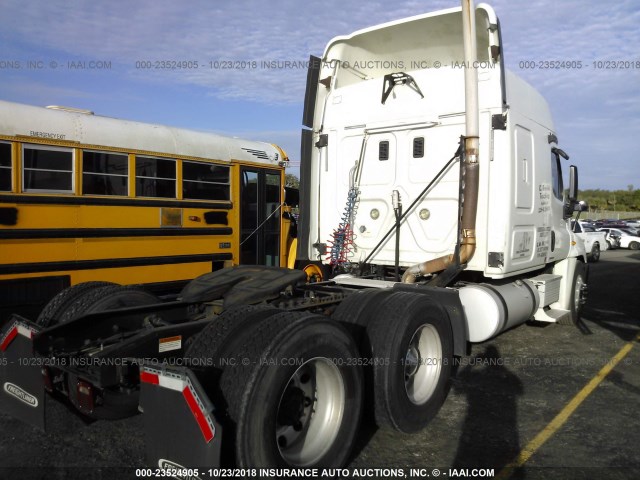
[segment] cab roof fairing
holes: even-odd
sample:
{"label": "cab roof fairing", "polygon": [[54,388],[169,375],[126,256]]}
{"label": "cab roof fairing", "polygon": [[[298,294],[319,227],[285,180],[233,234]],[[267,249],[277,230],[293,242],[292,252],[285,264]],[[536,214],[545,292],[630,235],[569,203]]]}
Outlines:
{"label": "cab roof fairing", "polygon": [[549,105],[545,98],[532,86],[518,75],[509,70],[505,70],[507,97],[509,100],[509,108],[548,129],[549,133],[556,134],[553,119]]}
{"label": "cab roof fairing", "polygon": [[[464,62],[464,55],[462,39],[462,17],[461,6],[402,19],[363,29],[346,36],[338,36],[331,40],[325,49],[322,59],[321,79],[332,75],[337,61],[341,67],[349,65],[349,68],[337,68],[337,77],[334,81],[337,88],[365,80],[376,78],[402,70],[407,71],[416,70],[416,62],[425,62],[432,67],[436,61],[443,67],[449,68],[455,62]],[[492,61],[490,47],[499,46],[498,19],[492,7],[481,2],[476,8],[476,23],[485,27],[477,28],[478,62]],[[353,67],[364,65],[365,69]]]}

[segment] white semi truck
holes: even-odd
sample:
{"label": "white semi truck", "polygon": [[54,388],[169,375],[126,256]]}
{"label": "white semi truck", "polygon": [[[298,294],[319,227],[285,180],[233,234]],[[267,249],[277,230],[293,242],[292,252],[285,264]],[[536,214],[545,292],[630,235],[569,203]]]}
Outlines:
{"label": "white semi truck", "polygon": [[[491,6],[464,1],[463,6],[391,22],[331,40],[321,58],[311,57],[306,93],[302,138],[300,219],[296,270],[244,265],[195,278],[174,301],[116,309],[101,297],[102,308],[90,311],[92,287],[63,292],[48,310],[54,314],[48,329],[14,315],[0,333],[0,348],[4,357],[2,407],[35,425],[44,426],[44,391],[65,395],[82,414],[96,418],[116,418],[144,411],[149,464],[161,468],[232,465],[242,468],[344,466],[364,414],[380,425],[409,433],[424,429],[446,399],[454,358],[466,355],[469,343],[483,342],[525,321],[578,323],[587,285],[586,253],[569,226],[577,195],[577,169],[563,166],[568,155],[560,148],[547,103],[533,88],[505,68],[499,20]],[[18,369],[12,358],[36,355],[41,361]],[[568,194],[563,173],[568,171]]]}

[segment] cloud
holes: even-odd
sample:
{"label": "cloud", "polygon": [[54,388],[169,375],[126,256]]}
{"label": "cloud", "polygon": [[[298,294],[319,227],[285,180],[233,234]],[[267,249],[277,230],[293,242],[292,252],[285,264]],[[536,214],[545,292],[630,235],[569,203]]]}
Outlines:
{"label": "cloud", "polygon": [[23,81],[15,81],[10,77],[5,76],[0,78],[0,89],[6,96],[15,97],[21,97],[29,95],[33,103],[41,105],[49,105],[52,98],[64,98],[85,99],[92,96],[81,89],[75,88],[54,86],[38,81],[33,80]]}
{"label": "cloud", "polygon": [[[148,81],[192,84],[208,88],[216,97],[276,103],[296,103],[303,96],[306,71],[299,68],[265,68],[260,62],[274,60],[305,61],[310,53],[320,55],[330,38],[377,23],[458,5],[456,1],[435,1],[428,4],[414,0],[400,1],[389,8],[388,2],[372,1],[366,3],[332,0],[304,4],[293,0],[221,2],[198,0],[187,2],[164,1],[108,2],[73,1],[25,2],[18,0],[5,0],[2,21],[3,37],[10,40],[20,37],[22,45],[38,50],[44,46],[52,52],[60,52],[70,58],[110,59],[132,77]],[[601,88],[614,78],[614,74],[599,75],[590,66],[593,60],[635,59],[637,46],[640,42],[640,9],[630,0],[612,3],[569,1],[562,2],[532,1],[517,5],[503,0],[495,0],[494,5],[501,19],[507,66],[541,89],[567,91],[577,82],[585,82],[585,76]],[[578,60],[585,62],[589,69],[563,69],[559,71],[520,68],[519,61]],[[161,70],[136,68],[136,61],[198,61],[198,69]]]}
{"label": "cloud", "polygon": [[[303,3],[291,0],[223,2],[203,0],[187,2],[164,1],[110,2],[106,3],[85,1],[36,3],[7,0],[3,8],[2,27],[6,38],[21,38],[28,49],[39,50],[44,46],[52,52],[59,52],[71,59],[83,58],[109,60],[118,64],[135,78],[153,82],[180,82],[209,88],[218,98],[243,99],[268,103],[297,103],[303,97],[306,71],[298,68],[264,68],[260,62],[275,60],[306,61],[311,53],[321,55],[325,45],[332,37],[371,25],[371,12],[376,12],[375,21],[382,22],[423,12],[423,6],[417,1],[402,2],[390,9],[387,2],[376,1],[365,3],[332,0],[319,3]],[[145,60],[190,61],[199,63],[199,69],[161,70],[136,68],[136,62]],[[450,2],[436,1],[429,8],[450,7]],[[10,18],[20,18],[20,22],[12,22]],[[243,61],[258,62],[247,65]]]}
{"label": "cloud", "polygon": [[[267,108],[301,104],[304,93],[306,74],[305,68],[264,68],[262,61],[306,61],[310,53],[320,56],[330,39],[378,23],[459,5],[458,0],[401,0],[392,4],[381,0],[365,2],[330,0],[319,2],[239,0],[235,2],[196,0],[185,2],[154,0],[95,2],[84,0],[36,2],[4,0],[0,28],[3,57],[27,59],[39,55],[58,60],[98,59],[112,61],[114,73],[138,85],[177,86],[201,90],[212,100],[241,101]],[[536,87],[549,101],[564,148],[573,149],[597,175],[590,177],[594,183],[602,181],[601,152],[609,152],[633,178],[632,183],[640,184],[638,169],[627,160],[632,140],[638,131],[640,114],[640,67],[637,49],[640,44],[640,6],[635,0],[610,2],[571,0],[532,0],[525,2],[494,0],[492,4],[501,21],[506,66]],[[199,69],[145,69],[135,62],[146,61],[198,61]],[[582,61],[582,68],[538,68],[538,61]],[[3,79],[5,93],[25,89],[33,77],[25,74],[24,85],[11,85],[11,79]],[[619,60],[634,62],[631,68],[600,68],[596,62],[610,62]],[[81,96],[82,85],[58,86],[58,94]],[[46,97],[49,92],[34,84],[35,97]],[[523,61],[534,61],[535,68],[524,68]],[[228,64],[210,63],[220,61],[241,62]],[[257,61],[254,67],[242,61]]]}

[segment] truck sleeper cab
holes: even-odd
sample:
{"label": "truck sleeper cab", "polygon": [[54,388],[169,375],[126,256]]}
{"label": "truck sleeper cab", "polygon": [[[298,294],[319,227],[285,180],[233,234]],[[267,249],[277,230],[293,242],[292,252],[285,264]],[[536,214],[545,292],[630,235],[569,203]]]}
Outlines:
{"label": "truck sleeper cab", "polygon": [[[361,417],[407,434],[422,430],[437,413],[448,393],[453,357],[466,355],[468,342],[481,342],[528,320],[576,324],[585,299],[587,274],[583,242],[576,241],[568,223],[576,203],[577,169],[569,168],[569,194],[565,196],[562,164],[569,156],[560,149],[546,102],[529,85],[504,69],[499,23],[492,7],[463,1],[463,8],[445,10],[372,27],[330,41],[322,57],[311,59],[303,119],[301,212],[298,233],[297,270],[245,265],[206,274],[191,281],[174,302],[84,312],[74,319],[69,312],[79,310],[85,295],[101,295],[95,285],[65,302],[46,329],[16,315],[2,331],[0,343],[6,357],[34,348],[37,355],[53,359],[93,358],[94,364],[71,368],[57,362],[45,376],[84,413],[93,416],[113,398],[131,395],[145,413],[149,464],[185,466],[232,464],[240,468],[287,467],[302,468],[346,465]],[[16,386],[38,401],[44,393],[39,369],[26,374],[5,368],[3,381]],[[42,422],[14,389],[1,400],[31,414],[32,423]],[[127,366],[106,366],[97,359],[130,358]],[[474,96],[469,85],[477,86],[479,104],[462,100]],[[28,376],[27,387],[20,387],[20,379]],[[475,110],[477,133],[471,132]],[[223,456],[221,446],[233,453]]]}

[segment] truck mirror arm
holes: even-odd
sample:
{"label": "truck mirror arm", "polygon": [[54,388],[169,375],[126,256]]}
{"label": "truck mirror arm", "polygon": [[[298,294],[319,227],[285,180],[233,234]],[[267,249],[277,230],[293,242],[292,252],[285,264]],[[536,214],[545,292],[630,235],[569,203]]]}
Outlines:
{"label": "truck mirror arm", "polygon": [[556,147],[552,147],[552,152],[557,154],[566,160],[569,160],[569,155],[561,149]]}

